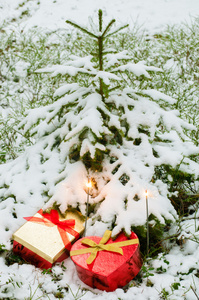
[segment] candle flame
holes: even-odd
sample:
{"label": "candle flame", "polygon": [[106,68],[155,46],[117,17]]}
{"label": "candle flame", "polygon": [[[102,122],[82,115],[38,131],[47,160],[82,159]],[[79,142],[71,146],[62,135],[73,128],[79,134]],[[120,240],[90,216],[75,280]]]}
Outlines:
{"label": "candle flame", "polygon": [[87,183],[86,184],[87,187],[90,188],[92,187],[92,183],[90,179],[89,179]]}
{"label": "candle flame", "polygon": [[145,191],[145,195],[147,198],[148,194],[148,191],[146,189]]}

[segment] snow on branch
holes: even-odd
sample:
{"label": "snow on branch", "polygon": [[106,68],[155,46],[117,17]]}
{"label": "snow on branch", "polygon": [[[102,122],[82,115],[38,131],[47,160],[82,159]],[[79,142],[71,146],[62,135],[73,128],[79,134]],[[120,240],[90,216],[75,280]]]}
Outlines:
{"label": "snow on branch", "polygon": [[148,78],[150,78],[150,76],[148,72],[146,71],[161,72],[162,72],[162,69],[156,67],[150,66],[146,66],[143,62],[139,62],[135,64],[133,63],[128,63],[125,65],[119,66],[119,67],[112,70],[113,72],[122,71],[127,71],[131,72],[137,76],[139,77],[139,76],[143,75]]}
{"label": "snow on branch", "polygon": [[55,66],[43,68],[37,70],[36,73],[51,73],[51,76],[54,77],[58,75],[59,74],[64,75],[75,76],[79,73],[82,73],[90,75],[92,74],[92,72],[87,70],[88,69],[82,68],[78,68],[73,66],[55,65]]}

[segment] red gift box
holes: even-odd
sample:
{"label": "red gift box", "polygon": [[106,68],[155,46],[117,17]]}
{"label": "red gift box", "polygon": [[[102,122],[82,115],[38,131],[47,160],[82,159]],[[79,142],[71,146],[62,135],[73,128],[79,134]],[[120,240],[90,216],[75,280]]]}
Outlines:
{"label": "red gift box", "polygon": [[51,268],[55,262],[60,262],[69,256],[69,252],[71,248],[71,243],[75,241],[84,230],[83,224],[84,220],[82,215],[76,211],[67,211],[65,217],[63,217],[59,214],[57,210],[52,209],[50,213],[46,213],[41,210],[32,217],[24,218],[28,221],[16,231],[13,235],[13,252],[21,256],[24,260],[33,264],[38,267],[45,269]]}
{"label": "red gift box", "polygon": [[108,292],[123,287],[133,279],[140,271],[142,264],[142,260],[139,248],[139,241],[136,234],[132,232],[129,240],[124,233],[120,233],[115,240],[110,239],[111,231],[107,230],[102,238],[95,236],[80,239],[73,244],[70,254],[72,259],[75,264],[79,278],[86,284],[91,287],[100,289]]}

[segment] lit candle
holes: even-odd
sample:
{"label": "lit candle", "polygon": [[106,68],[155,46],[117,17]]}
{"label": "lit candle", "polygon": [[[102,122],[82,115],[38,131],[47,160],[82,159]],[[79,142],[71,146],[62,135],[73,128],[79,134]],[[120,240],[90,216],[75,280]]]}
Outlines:
{"label": "lit candle", "polygon": [[146,211],[147,225],[147,256],[149,252],[149,220],[148,205],[148,192],[146,189],[145,193],[146,199]]}
{"label": "lit candle", "polygon": [[90,188],[92,187],[92,183],[90,178],[88,178],[88,182],[86,183],[87,189],[87,196],[86,211],[86,216],[85,225],[84,236],[86,236],[87,223],[88,213],[89,198]]}

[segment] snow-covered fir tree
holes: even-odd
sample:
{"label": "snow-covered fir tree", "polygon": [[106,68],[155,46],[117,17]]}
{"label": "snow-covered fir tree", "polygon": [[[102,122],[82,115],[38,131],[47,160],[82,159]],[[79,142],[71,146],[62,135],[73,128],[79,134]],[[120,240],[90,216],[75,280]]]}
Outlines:
{"label": "snow-covered fir tree", "polygon": [[[179,180],[196,180],[199,175],[198,165],[194,160],[194,155],[199,152],[187,135],[188,131],[195,130],[194,126],[181,119],[177,110],[171,109],[176,100],[159,91],[152,89],[143,89],[142,84],[144,78],[151,79],[154,72],[163,72],[159,68],[147,65],[142,61],[135,63],[133,57],[125,50],[119,53],[113,49],[114,36],[126,27],[114,27],[115,19],[106,26],[103,25],[102,11],[99,10],[99,23],[97,27],[92,26],[92,30],[86,29],[71,21],[66,22],[87,35],[90,45],[90,52],[85,56],[70,55],[69,60],[61,65],[53,65],[37,70],[38,74],[45,72],[54,77],[62,75],[66,80],[65,84],[55,91],[53,103],[27,111],[27,115],[20,125],[21,129],[34,140],[34,144],[13,162],[6,164],[3,169],[8,174],[1,179],[1,193],[20,204],[14,208],[19,212],[25,199],[29,204],[28,214],[32,214],[31,207],[32,201],[38,201],[38,209],[45,204],[45,208],[50,207],[56,203],[63,213],[69,206],[77,208],[85,215],[86,209],[86,181],[91,177],[93,185],[89,205],[88,234],[102,235],[107,228],[112,229],[114,235],[124,229],[128,235],[133,227],[144,225],[146,221],[145,190],[149,192],[149,213],[153,222],[153,226],[158,222],[165,224],[165,220],[174,220],[177,213],[170,200],[171,195],[178,192],[175,188],[175,175],[178,171]],[[24,190],[17,188],[20,181],[24,183]]]}

